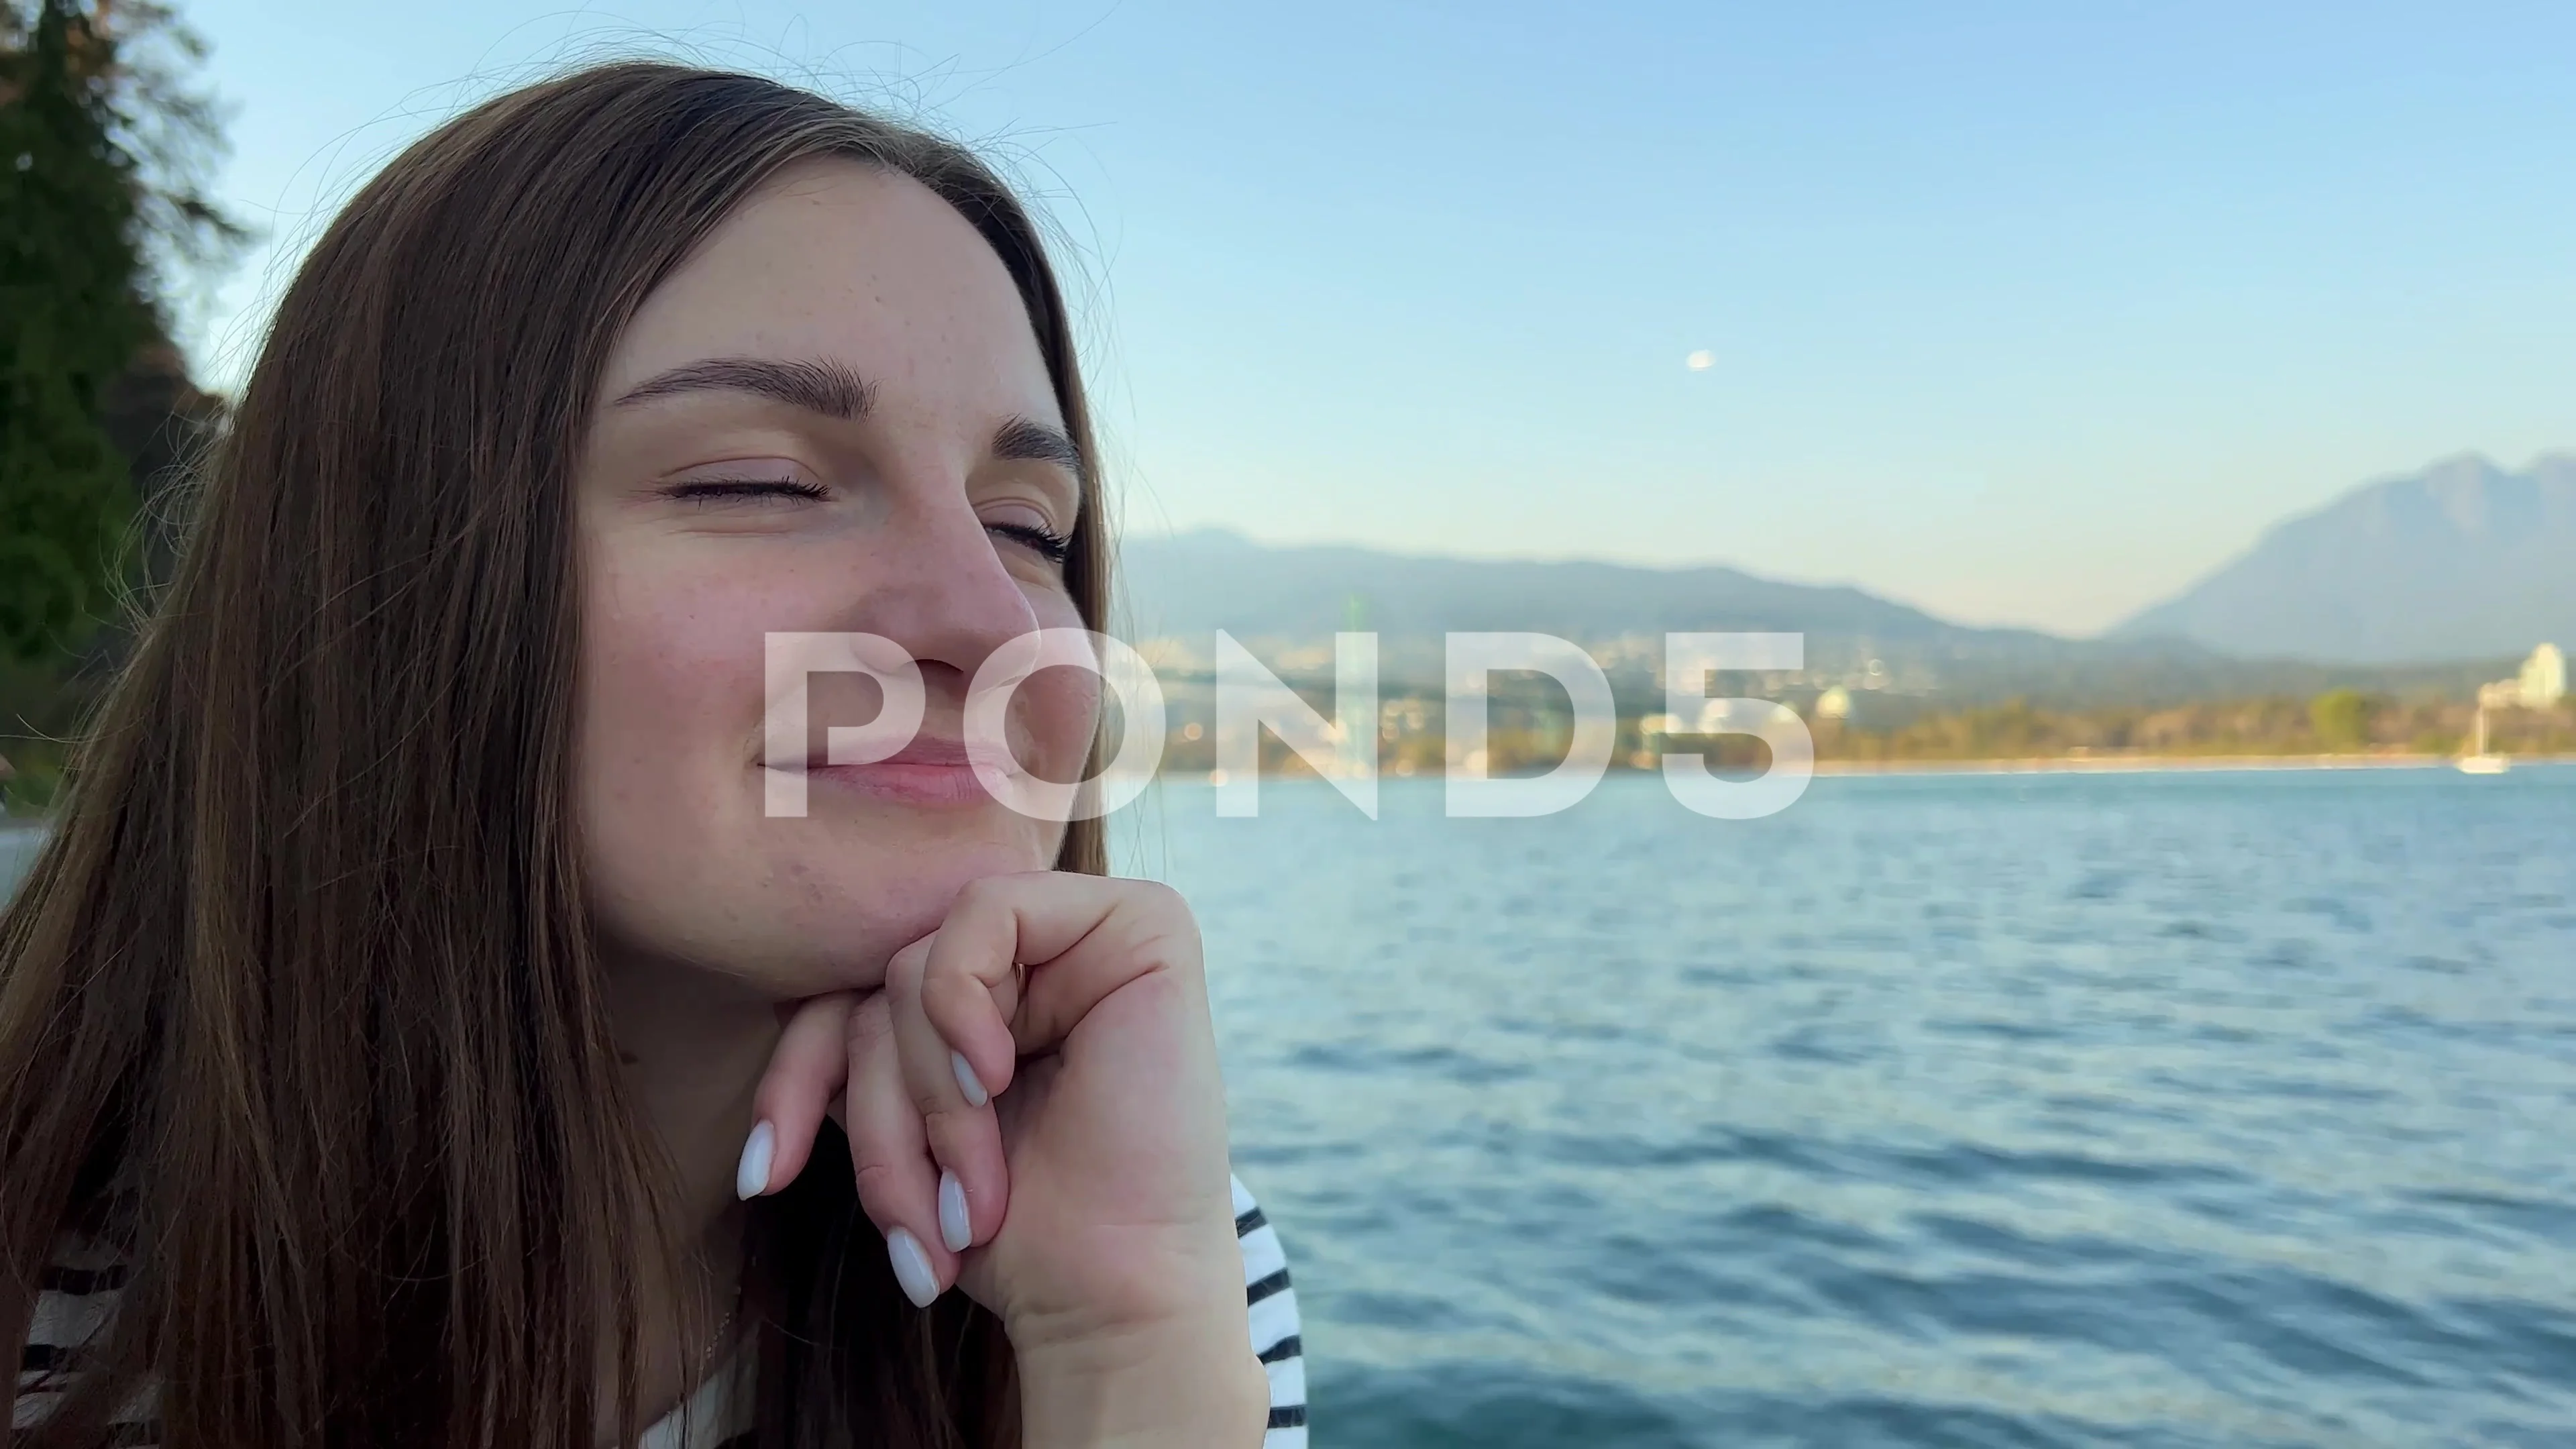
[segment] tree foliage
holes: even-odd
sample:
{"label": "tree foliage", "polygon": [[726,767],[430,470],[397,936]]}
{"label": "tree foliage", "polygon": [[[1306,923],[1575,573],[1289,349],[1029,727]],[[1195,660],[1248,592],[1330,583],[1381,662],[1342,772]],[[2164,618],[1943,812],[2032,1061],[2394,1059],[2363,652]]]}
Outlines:
{"label": "tree foliage", "polygon": [[185,83],[203,48],[164,6],[73,0],[0,0],[0,658],[31,662],[61,657],[110,608],[119,542],[135,505],[127,461],[104,426],[111,390],[143,351],[164,339],[167,286],[230,251],[244,235],[207,200],[200,180],[221,144],[209,105]]}
{"label": "tree foliage", "polygon": [[2358,690],[2343,687],[2314,697],[2310,706],[2311,724],[2318,738],[2329,751],[2350,751],[2363,748],[2370,742],[2373,711],[2372,702]]}

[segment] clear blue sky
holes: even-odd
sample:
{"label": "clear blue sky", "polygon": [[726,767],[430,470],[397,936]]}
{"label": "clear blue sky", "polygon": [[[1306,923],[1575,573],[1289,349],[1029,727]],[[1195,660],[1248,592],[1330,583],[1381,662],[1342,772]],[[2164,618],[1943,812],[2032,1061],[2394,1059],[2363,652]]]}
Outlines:
{"label": "clear blue sky", "polygon": [[1529,4],[793,3],[615,0],[543,15],[487,0],[395,7],[298,0],[181,0],[214,49],[211,81],[235,112],[223,194],[274,238],[207,306],[197,353],[218,384],[237,379],[273,289],[332,205],[401,144],[467,102],[581,56],[652,51],[775,71],[1000,144],[1071,236],[1130,530],[1225,524],[1264,539],[1355,541],[1422,551],[1729,563],[1784,578],[1852,582],[1957,618],[2089,632],[2171,591],[2245,546],[2265,525],[2363,480],[2471,449],[2513,465],[2576,441],[2576,6],[2561,4]]}

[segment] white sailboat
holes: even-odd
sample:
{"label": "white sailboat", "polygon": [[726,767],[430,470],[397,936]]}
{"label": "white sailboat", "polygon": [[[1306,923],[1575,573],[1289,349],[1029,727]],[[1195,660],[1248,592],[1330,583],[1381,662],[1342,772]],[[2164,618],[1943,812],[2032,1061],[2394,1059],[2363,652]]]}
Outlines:
{"label": "white sailboat", "polygon": [[2509,769],[2509,757],[2489,752],[2487,711],[2482,703],[2475,714],[2473,751],[2457,759],[2457,768],[2463,773],[2475,775],[2502,775]]}

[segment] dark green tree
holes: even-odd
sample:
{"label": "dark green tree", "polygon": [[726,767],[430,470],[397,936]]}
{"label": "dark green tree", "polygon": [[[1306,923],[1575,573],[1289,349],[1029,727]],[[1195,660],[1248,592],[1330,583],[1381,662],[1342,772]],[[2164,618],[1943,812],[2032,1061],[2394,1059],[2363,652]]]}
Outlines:
{"label": "dark green tree", "polygon": [[2374,703],[2357,689],[2343,688],[2323,693],[2312,700],[2309,709],[2311,726],[2327,750],[2340,752],[2360,750],[2369,745]]}
{"label": "dark green tree", "polygon": [[209,106],[184,83],[203,49],[163,6],[65,0],[0,0],[0,659],[36,662],[62,658],[110,608],[124,533],[135,503],[128,462],[105,425],[115,387],[148,351],[166,352],[165,285],[229,252],[244,236],[206,200],[199,180],[221,143]]}

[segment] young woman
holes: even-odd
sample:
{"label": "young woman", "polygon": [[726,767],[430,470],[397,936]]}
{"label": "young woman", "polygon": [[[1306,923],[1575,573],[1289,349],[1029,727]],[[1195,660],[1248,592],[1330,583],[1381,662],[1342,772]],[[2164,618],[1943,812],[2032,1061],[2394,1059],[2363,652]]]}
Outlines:
{"label": "young woman", "polygon": [[[206,481],[180,572],[80,758],[70,799],[0,930],[0,1319],[22,1335],[16,1440],[41,1445],[1250,1445],[1303,1440],[1296,1320],[1275,1236],[1231,1175],[1194,923],[1166,889],[1107,877],[1099,822],[1032,819],[996,801],[978,767],[1071,781],[1088,770],[1102,709],[1092,673],[1041,669],[1010,695],[1003,762],[967,744],[962,709],[979,667],[1032,630],[1099,628],[1110,584],[1094,453],[1065,310],[1035,228],[991,172],[954,146],[761,79],[635,63],[592,70],[492,101],[412,146],[337,218],[290,287]],[[868,722],[881,701],[862,674],[816,675],[798,749],[769,747],[765,639],[827,632],[876,634],[918,662],[925,712],[911,746],[872,765],[831,764],[827,730]],[[767,807],[781,773],[801,778],[802,816]]]}

